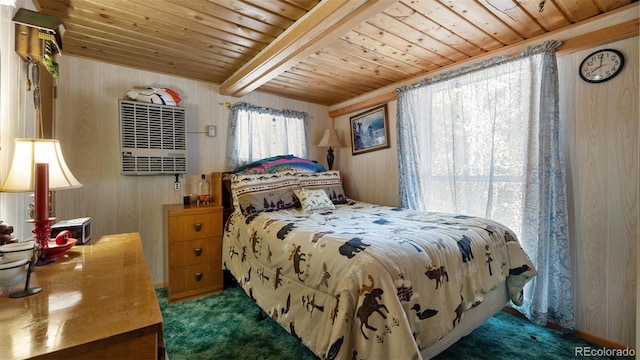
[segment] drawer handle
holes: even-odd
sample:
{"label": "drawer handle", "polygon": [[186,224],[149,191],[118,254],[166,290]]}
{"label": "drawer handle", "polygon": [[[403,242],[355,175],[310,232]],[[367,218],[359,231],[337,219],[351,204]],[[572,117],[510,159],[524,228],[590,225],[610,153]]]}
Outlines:
{"label": "drawer handle", "polygon": [[199,232],[202,228],[202,223],[195,223],[194,226],[196,232]]}
{"label": "drawer handle", "polygon": [[202,279],[203,273],[201,272],[194,274],[195,278],[196,281],[200,281]]}
{"label": "drawer handle", "polygon": [[201,248],[195,248],[194,251],[195,256],[197,257],[201,256],[202,252],[203,249]]}

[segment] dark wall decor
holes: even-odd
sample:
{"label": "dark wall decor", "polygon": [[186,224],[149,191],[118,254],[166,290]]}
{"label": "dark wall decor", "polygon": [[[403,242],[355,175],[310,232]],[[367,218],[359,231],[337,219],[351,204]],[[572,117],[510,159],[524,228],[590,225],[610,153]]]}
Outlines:
{"label": "dark wall decor", "polygon": [[390,148],[389,141],[389,129],[387,113],[387,105],[385,104],[351,117],[350,118],[351,139],[352,149],[352,154],[354,155],[386,148]]}

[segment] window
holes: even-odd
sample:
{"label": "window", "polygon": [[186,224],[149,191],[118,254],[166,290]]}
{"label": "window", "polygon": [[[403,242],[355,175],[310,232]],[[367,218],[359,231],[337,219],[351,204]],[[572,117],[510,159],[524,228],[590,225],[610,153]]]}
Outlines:
{"label": "window", "polygon": [[524,160],[526,153],[526,140],[528,136],[528,117],[529,105],[519,88],[528,86],[520,72],[506,65],[499,70],[482,77],[478,74],[457,78],[450,83],[435,83],[431,90],[432,105],[430,127],[423,130],[428,140],[427,158],[428,164],[425,169],[425,185],[424,200],[427,210],[470,214],[491,218],[506,224],[520,236],[521,232],[524,183]]}
{"label": "window", "polygon": [[558,101],[558,78],[555,51],[561,42],[549,41],[541,45],[525,49],[520,56],[512,58],[497,58],[424,80],[419,84],[398,89],[398,152],[401,205],[418,209],[459,213],[488,217],[503,223],[517,233],[523,247],[532,260],[539,274],[525,286],[522,305],[517,308],[538,325],[544,325],[550,320],[567,329],[575,328],[569,250],[566,184]]}
{"label": "window", "polygon": [[[526,67],[514,61],[411,90],[411,113],[415,120],[414,128],[419,150],[418,173],[421,191],[416,192],[417,202],[413,207],[427,210],[481,216],[496,220],[508,226],[520,236],[522,228],[525,181],[525,165],[530,105],[529,98],[530,78]],[[405,192],[415,192],[412,183]]]}
{"label": "window", "polygon": [[250,162],[273,156],[289,154],[306,159],[308,151],[307,131],[308,125],[308,113],[289,110],[281,110],[259,107],[245,103],[240,103],[232,106],[230,115],[229,142],[227,149],[227,167],[232,169]]}

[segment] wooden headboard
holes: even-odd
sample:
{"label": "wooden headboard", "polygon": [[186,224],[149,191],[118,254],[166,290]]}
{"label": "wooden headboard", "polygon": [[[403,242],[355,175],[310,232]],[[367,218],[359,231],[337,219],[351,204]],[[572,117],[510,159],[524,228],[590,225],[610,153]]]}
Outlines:
{"label": "wooden headboard", "polygon": [[231,190],[230,179],[233,172],[211,172],[212,201],[223,206],[223,220],[225,223],[229,216],[234,210],[232,199]]}

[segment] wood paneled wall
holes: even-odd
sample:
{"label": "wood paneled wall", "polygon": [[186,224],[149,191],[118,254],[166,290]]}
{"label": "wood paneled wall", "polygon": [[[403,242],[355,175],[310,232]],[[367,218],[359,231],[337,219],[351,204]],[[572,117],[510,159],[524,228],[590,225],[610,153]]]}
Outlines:
{"label": "wood paneled wall", "polygon": [[390,141],[390,147],[375,151],[352,155],[350,121],[349,117],[361,113],[362,111],[335,119],[334,124],[343,146],[335,150],[336,159],[334,165],[334,169],[340,170],[343,175],[344,189],[348,197],[372,203],[393,206],[399,205],[399,194],[396,131],[396,116],[397,102],[393,101],[387,104],[387,111]]}
{"label": "wood paneled wall", "polygon": [[[92,216],[94,235],[140,231],[153,282],[158,285],[166,283],[166,270],[167,256],[163,244],[162,204],[182,203],[183,195],[195,192],[195,186],[201,174],[225,170],[226,140],[229,109],[221,103],[245,101],[256,105],[309,112],[311,119],[310,139],[312,144],[318,143],[328,123],[327,107],[292,100],[256,92],[241,98],[224,97],[218,94],[218,87],[214,84],[121,67],[70,56],[63,56],[58,59],[60,66],[56,104],[56,138],[60,140],[64,156],[71,170],[83,185],[80,189],[61,191],[57,193],[56,214],[58,220]],[[188,174],[181,178],[182,190],[177,192],[173,190],[174,175],[150,176],[124,176],[120,174],[120,153],[118,99],[125,99],[127,90],[136,86],[168,87],[178,92],[183,100],[180,105],[187,108]],[[310,157],[326,161],[323,150],[310,146]],[[205,133],[207,124],[217,126],[217,137],[207,137]]]}
{"label": "wood paneled wall", "polygon": [[[560,84],[561,115],[564,126],[569,198],[571,249],[577,326],[578,330],[625,345],[633,346],[638,326],[636,320],[638,266],[637,262],[638,244],[640,240],[639,177],[640,166],[639,145],[640,137],[639,82],[638,37],[628,39],[558,57]],[[396,100],[387,104],[391,131],[391,148],[353,156],[350,149],[349,117],[356,114],[348,114],[333,120],[347,147],[336,150],[336,167],[344,173],[346,179],[345,190],[348,196],[364,201],[395,206],[399,204],[397,167],[396,118]],[[609,47],[618,49],[626,55],[627,63],[623,72],[613,80],[602,84],[588,84],[579,78],[577,69],[582,59],[595,50]]]}
{"label": "wood paneled wall", "polygon": [[[637,253],[640,233],[639,174],[640,165],[639,146],[640,108],[638,96],[640,86],[639,82],[638,37],[561,56],[558,61],[561,91],[561,115],[564,123],[570,202],[570,227],[577,329],[628,345],[634,345],[636,333],[636,306],[638,270]],[[599,84],[590,84],[583,81],[577,76],[577,69],[584,58],[592,52],[602,48],[615,48],[626,54],[626,64],[622,74],[610,81]]]}

